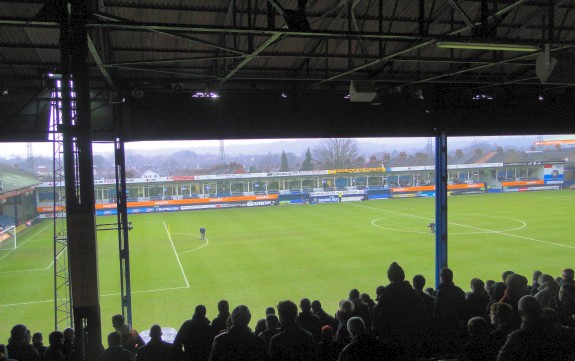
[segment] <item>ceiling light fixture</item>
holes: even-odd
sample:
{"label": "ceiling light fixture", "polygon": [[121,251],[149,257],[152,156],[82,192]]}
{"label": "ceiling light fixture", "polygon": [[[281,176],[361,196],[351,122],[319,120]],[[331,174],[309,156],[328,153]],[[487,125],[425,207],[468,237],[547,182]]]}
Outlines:
{"label": "ceiling light fixture", "polygon": [[532,52],[540,50],[539,46],[533,45],[507,43],[479,42],[457,41],[439,41],[435,44],[438,48],[447,49],[457,49],[480,50],[494,50],[507,51],[528,52]]}
{"label": "ceiling light fixture", "polygon": [[191,97],[194,98],[220,98],[219,94],[212,92],[207,91],[205,92],[197,92],[192,94]]}

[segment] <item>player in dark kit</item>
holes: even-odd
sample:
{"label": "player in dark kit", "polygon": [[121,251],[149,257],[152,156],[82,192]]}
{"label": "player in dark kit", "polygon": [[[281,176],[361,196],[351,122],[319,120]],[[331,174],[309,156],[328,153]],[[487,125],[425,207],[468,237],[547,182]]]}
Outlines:
{"label": "player in dark kit", "polygon": [[429,223],[428,227],[430,228],[431,233],[435,233],[436,229],[436,224],[434,223]]}
{"label": "player in dark kit", "polygon": [[204,240],[205,238],[206,229],[203,227],[201,227],[200,230],[201,240]]}

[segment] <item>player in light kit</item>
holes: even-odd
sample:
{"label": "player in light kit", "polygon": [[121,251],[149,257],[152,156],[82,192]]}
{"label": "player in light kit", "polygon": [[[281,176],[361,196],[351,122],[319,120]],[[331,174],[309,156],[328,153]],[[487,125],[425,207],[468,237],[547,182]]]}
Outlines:
{"label": "player in light kit", "polygon": [[434,223],[429,223],[428,226],[430,229],[431,233],[435,233],[436,229],[436,224]]}

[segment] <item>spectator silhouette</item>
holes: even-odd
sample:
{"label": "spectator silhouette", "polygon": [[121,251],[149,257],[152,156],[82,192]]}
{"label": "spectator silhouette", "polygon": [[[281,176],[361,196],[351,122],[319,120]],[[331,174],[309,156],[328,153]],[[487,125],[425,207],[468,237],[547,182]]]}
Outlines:
{"label": "spectator silhouette", "polygon": [[264,341],[253,333],[248,327],[251,318],[251,314],[247,306],[239,305],[232,311],[231,318],[232,325],[229,330],[215,337],[211,350],[210,361],[260,361],[268,359]]}
{"label": "spectator silhouette", "polygon": [[575,286],[569,284],[565,284],[560,287],[559,296],[559,301],[560,301],[558,309],[560,319],[562,324],[569,327],[575,328],[575,322],[573,318],[575,314]]}
{"label": "spectator silhouette", "polygon": [[117,314],[112,317],[112,324],[115,330],[115,331],[119,332],[122,337],[122,347],[127,350],[131,353],[132,357],[135,357],[138,348],[144,345],[145,343],[139,335],[138,331],[132,328],[131,325],[125,323],[125,319],[123,315]]}
{"label": "spectator silhouette", "polygon": [[532,296],[528,295],[521,298],[518,304],[518,309],[522,319],[521,328],[509,334],[506,342],[500,351],[497,360],[500,361],[525,360],[563,360],[562,356],[566,353],[563,335],[560,330],[547,320],[541,319],[541,309],[538,301]]}
{"label": "spectator silhouette", "polygon": [[11,330],[11,335],[8,341],[8,345],[6,346],[9,357],[19,361],[40,361],[41,357],[33,346],[28,342],[29,332],[26,326],[22,324],[16,324]]}
{"label": "spectator silhouette", "polygon": [[437,293],[432,287],[429,287],[425,288],[424,292],[431,296],[435,298],[437,294]]}
{"label": "spectator silhouette", "polygon": [[43,337],[42,333],[38,332],[37,332],[33,334],[32,339],[32,344],[37,351],[41,358],[42,358],[47,347],[43,345]]}
{"label": "spectator silhouette", "polygon": [[266,329],[258,335],[264,342],[266,346],[266,349],[269,349],[269,345],[271,338],[280,332],[279,321],[278,317],[274,314],[268,314],[266,317]]}
{"label": "spectator silhouette", "polygon": [[52,331],[49,336],[49,346],[45,352],[42,357],[42,361],[63,361],[67,360],[66,355],[64,348],[64,339],[65,337],[63,333],[59,331]]}
{"label": "spectator silhouette", "polygon": [[150,340],[148,343],[138,349],[135,361],[170,361],[170,352],[172,345],[162,340],[162,335],[163,335],[161,327],[156,324],[151,327],[149,332]]}
{"label": "spectator silhouette", "polygon": [[392,353],[385,349],[375,336],[369,334],[362,318],[356,316],[349,319],[347,323],[347,328],[349,332],[351,340],[349,344],[344,347],[339,356],[338,361],[375,361],[391,359]]}
{"label": "spectator silhouette", "polygon": [[342,300],[339,305],[340,307],[338,311],[336,312],[335,319],[338,323],[338,325],[336,329],[335,340],[340,343],[345,344],[349,343],[350,339],[349,334],[347,328],[347,322],[353,315],[354,305],[351,301],[347,300]]}
{"label": "spectator silhouette", "polygon": [[102,361],[132,361],[132,354],[122,346],[123,338],[121,333],[117,331],[109,333],[107,338],[108,344],[108,348],[103,352],[102,357]]}
{"label": "spectator silhouette", "polygon": [[494,360],[499,350],[492,347],[489,324],[483,317],[473,317],[469,319],[467,327],[469,335],[467,342],[462,347],[458,353],[458,361],[479,361]]}
{"label": "spectator silhouette", "polygon": [[173,349],[177,357],[181,356],[183,346],[183,359],[186,361],[204,361],[208,360],[212,343],[214,338],[214,334],[209,321],[206,317],[206,309],[204,305],[196,306],[194,314],[191,319],[184,322],[181,326],[174,340]]}
{"label": "spectator silhouette", "polygon": [[484,289],[485,283],[484,285],[483,281],[477,278],[473,278],[471,281],[471,292],[466,293],[466,300],[468,316],[469,318],[474,317],[486,317],[486,309],[489,302],[489,297],[486,293]]}
{"label": "spectator silhouette", "polygon": [[497,303],[492,304],[490,311],[490,319],[493,329],[491,333],[492,347],[496,350],[500,350],[505,343],[508,335],[516,329],[513,326],[514,320],[514,316],[512,307],[505,303],[501,303],[497,302]]}
{"label": "spectator silhouette", "polygon": [[431,296],[423,291],[424,286],[426,281],[423,275],[417,275],[413,277],[413,287],[420,299],[422,300],[424,306],[427,322],[431,323],[433,316],[433,311],[435,299]]}
{"label": "spectator silhouette", "polygon": [[310,332],[303,329],[297,324],[296,320],[298,312],[297,306],[292,301],[281,301],[277,307],[278,313],[282,330],[271,339],[269,349],[270,361],[306,361],[315,359],[316,351],[313,336]]}
{"label": "spectator silhouette", "polygon": [[353,314],[363,319],[365,325],[369,328],[371,328],[371,320],[370,311],[368,307],[365,303],[361,301],[360,296],[360,292],[356,289],[352,289],[349,293],[349,299],[354,305],[354,310]]}
{"label": "spectator silhouette", "polygon": [[318,361],[334,361],[338,359],[339,354],[343,348],[342,344],[335,341],[335,335],[333,329],[328,325],[322,326],[322,336],[321,340],[318,345],[317,358]]}
{"label": "spectator silhouette", "polygon": [[500,301],[506,303],[510,304],[514,310],[516,324],[519,325],[521,322],[521,320],[518,309],[518,302],[521,298],[527,294],[527,280],[524,276],[517,274],[512,274],[507,277],[506,285],[507,289],[505,291],[503,296]]}
{"label": "spectator silhouette", "polygon": [[559,281],[559,286],[561,286],[564,284],[570,284],[575,285],[575,279],[574,281],[575,276],[575,272],[573,269],[567,268],[562,271],[562,278],[560,282]]}
{"label": "spectator silhouette", "polygon": [[74,329],[70,328],[66,328],[63,332],[64,340],[63,348],[65,356],[66,356],[66,360],[74,360],[75,356],[75,333]]}
{"label": "spectator silhouette", "polygon": [[259,319],[256,324],[256,326],[254,332],[256,335],[257,336],[266,329],[266,320],[264,319]]}
{"label": "spectator silhouette", "polygon": [[266,310],[266,316],[270,314],[275,314],[273,315],[277,314],[275,312],[275,308],[270,306],[271,307],[267,307]]}
{"label": "spectator silhouette", "polygon": [[425,307],[423,302],[417,293],[405,279],[405,274],[403,269],[394,261],[388,269],[387,274],[390,283],[387,285],[378,305],[376,306],[377,312],[374,312],[373,329],[374,333],[382,339],[385,338],[390,339],[396,342],[405,350],[415,356],[420,355],[423,351],[429,328],[429,324],[425,314]]}
{"label": "spectator silhouette", "polygon": [[376,287],[376,297],[375,302],[377,303],[383,294],[385,287],[382,285]]}
{"label": "spectator silhouette", "polygon": [[559,286],[551,275],[544,274],[539,277],[538,282],[540,286],[538,288],[538,292],[534,296],[537,300],[542,308],[550,307],[555,309],[559,307]]}
{"label": "spectator silhouette", "polygon": [[506,283],[507,279],[508,276],[514,274],[514,271],[509,271],[511,270],[507,271],[506,271],[502,273],[502,282],[505,283]]}
{"label": "spectator silhouette", "polygon": [[0,344],[0,361],[18,361],[10,358],[8,358],[8,352],[6,347],[4,344]]}
{"label": "spectator silhouette", "polygon": [[372,311],[375,304],[375,303],[367,293],[362,293],[360,296],[360,300],[368,307],[369,314],[370,316]]}
{"label": "spectator silhouette", "polygon": [[488,296],[491,302],[492,298],[492,287],[495,282],[494,280],[487,280],[485,283],[485,291]]}
{"label": "spectator silhouette", "polygon": [[217,305],[218,309],[218,316],[212,320],[211,325],[214,335],[217,335],[223,331],[227,330],[226,321],[230,315],[229,308],[229,304],[227,300],[220,300]]}
{"label": "spectator silhouette", "polygon": [[539,278],[542,274],[542,272],[538,270],[537,270],[533,272],[532,281],[532,283],[529,290],[529,294],[534,296],[538,291],[539,285],[540,287]]}
{"label": "spectator silhouette", "polygon": [[333,317],[323,310],[321,302],[318,300],[314,300],[311,305],[312,309],[312,313],[320,319],[322,326],[322,327],[328,325],[334,330],[337,329],[338,322]]}
{"label": "spectator silhouette", "polygon": [[490,300],[487,306],[486,311],[488,313],[490,312],[491,306],[492,304],[497,303],[499,302],[504,295],[506,288],[505,284],[501,282],[495,282],[491,287],[490,296]]}
{"label": "spectator silhouette", "polygon": [[466,310],[465,293],[453,283],[453,272],[447,267],[440,270],[440,282],[435,300],[433,324],[437,337],[437,341],[440,353],[450,353],[458,349],[461,345],[462,338],[465,334]]}
{"label": "spectator silhouette", "polygon": [[304,329],[310,332],[314,337],[314,341],[319,342],[321,338],[321,331],[322,325],[320,319],[316,316],[312,314],[311,309],[311,303],[309,299],[303,298],[300,302],[300,307],[301,311],[297,317],[296,322]]}

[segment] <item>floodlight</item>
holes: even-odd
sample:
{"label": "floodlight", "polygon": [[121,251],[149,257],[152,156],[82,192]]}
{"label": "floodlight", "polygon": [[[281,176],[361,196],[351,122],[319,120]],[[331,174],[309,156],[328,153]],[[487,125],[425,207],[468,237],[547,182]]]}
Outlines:
{"label": "floodlight", "polygon": [[528,52],[532,52],[540,50],[539,46],[533,45],[507,43],[479,42],[459,41],[439,41],[435,44],[438,48],[449,49],[457,49],[480,50],[494,50],[507,51]]}

